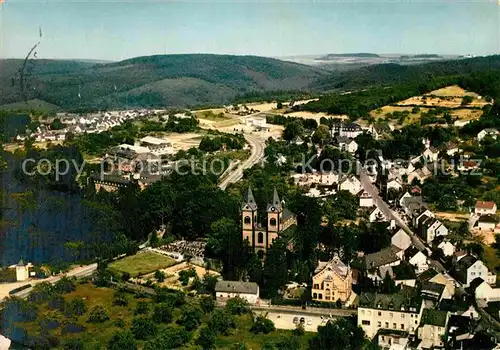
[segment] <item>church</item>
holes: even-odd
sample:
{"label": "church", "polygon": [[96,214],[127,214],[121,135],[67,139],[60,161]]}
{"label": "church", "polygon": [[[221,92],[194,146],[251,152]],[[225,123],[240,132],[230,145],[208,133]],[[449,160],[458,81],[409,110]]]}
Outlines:
{"label": "church", "polygon": [[276,188],[274,190],[272,202],[267,205],[266,213],[267,215],[266,225],[261,225],[258,220],[257,205],[251,189],[249,186],[246,201],[241,205],[242,228],[242,233],[243,239],[248,241],[249,245],[254,248],[256,252],[261,252],[265,254],[272,244],[280,235],[284,231],[296,223],[296,219],[295,215],[285,208],[284,203],[280,201]]}

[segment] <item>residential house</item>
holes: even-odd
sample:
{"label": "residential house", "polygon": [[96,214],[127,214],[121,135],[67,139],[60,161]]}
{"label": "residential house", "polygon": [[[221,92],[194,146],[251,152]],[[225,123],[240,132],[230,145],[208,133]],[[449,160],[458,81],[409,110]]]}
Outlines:
{"label": "residential house", "polygon": [[439,243],[437,247],[442,251],[444,256],[447,257],[453,256],[453,255],[455,252],[456,248],[451,242],[444,240],[440,243]]}
{"label": "residential house", "polygon": [[330,261],[326,262],[319,261],[312,280],[312,299],[316,301],[333,302],[339,300],[344,303],[348,300],[352,292],[352,272],[349,266],[344,264],[336,254]]}
{"label": "residential house", "polygon": [[408,349],[408,345],[410,341],[409,337],[409,333],[405,331],[388,329],[381,329],[377,334],[378,340],[378,344],[382,349],[397,350],[403,350]]}
{"label": "residential house", "polygon": [[481,141],[486,137],[488,136],[494,138],[495,140],[500,133],[497,129],[491,128],[487,128],[482,130],[478,133],[477,138],[480,142]]}
{"label": "residential house", "polygon": [[449,157],[454,156],[457,152],[458,154],[459,150],[458,146],[454,143],[450,141],[451,142],[446,143],[446,144],[444,149]]}
{"label": "residential house", "polygon": [[483,215],[492,214],[492,215],[496,214],[497,208],[497,206],[495,202],[491,201],[477,201],[475,207],[475,214],[479,215]]}
{"label": "residential house", "polygon": [[406,287],[401,291],[394,294],[362,293],[359,298],[358,313],[358,326],[363,329],[367,337],[372,338],[381,330],[396,330],[408,332],[410,334],[414,334],[419,325],[424,303],[423,302],[415,289]]}
{"label": "residential house", "polygon": [[408,177],[407,181],[410,185],[415,179],[421,182],[425,181],[428,178],[432,176],[432,172],[430,171],[428,167],[424,166],[422,168],[414,170],[414,171],[409,174],[408,173]]}
{"label": "residential house", "polygon": [[422,252],[415,248],[409,248],[405,253],[405,260],[409,262],[415,268],[415,272],[417,275],[427,270],[429,266],[428,263],[428,257]]}
{"label": "residential house", "polygon": [[468,255],[462,257],[457,261],[455,261],[454,268],[455,275],[458,281],[462,283],[465,287],[469,287],[470,283],[475,279],[479,277],[488,283],[492,284],[496,284],[496,276],[490,273],[488,269],[483,262],[472,255],[468,254]]}
{"label": "residential house", "polygon": [[357,195],[359,199],[359,206],[362,207],[373,207],[374,205],[374,201],[372,195],[368,192],[362,189],[363,190],[359,191]]}
{"label": "residential house", "polygon": [[374,207],[369,213],[369,214],[368,218],[370,222],[384,222],[390,220],[386,216],[378,207]]}
{"label": "residential house", "polygon": [[471,160],[467,160],[463,161],[460,161],[458,165],[457,166],[457,170],[462,172],[471,171],[479,169],[479,164],[481,164],[477,161]]}
{"label": "residential house", "polygon": [[403,186],[403,183],[401,178],[393,178],[387,181],[387,191],[389,191],[391,189],[398,191],[402,190]]}
{"label": "residential house", "polygon": [[339,183],[339,191],[342,190],[349,191],[351,194],[356,195],[361,189],[361,183],[359,179],[353,175],[349,175],[342,179]]}
{"label": "residential house", "polygon": [[174,153],[173,147],[171,142],[167,140],[154,137],[150,136],[146,136],[140,140],[141,146],[148,148],[150,152],[158,156],[172,154]]}
{"label": "residential house", "polygon": [[364,255],[361,260],[361,267],[366,271],[377,269],[383,266],[395,266],[400,264],[403,259],[403,251],[399,248],[394,246],[390,246],[377,252],[369,254]]}
{"label": "residential house", "polygon": [[354,139],[359,135],[363,133],[363,131],[360,125],[355,123],[346,124],[340,123],[341,124],[336,124],[332,127],[332,131],[331,132],[332,137],[338,136],[351,138]]}
{"label": "residential house", "polygon": [[346,151],[350,153],[354,153],[358,150],[358,145],[354,139],[346,137],[338,136],[337,135],[336,141],[338,146],[342,151]]}
{"label": "residential house", "polygon": [[391,133],[391,127],[387,124],[379,123],[377,124],[372,124],[368,127],[367,132],[372,134],[372,137],[376,140],[380,140],[383,136]]}
{"label": "residential house", "polygon": [[432,349],[436,347],[444,347],[444,337],[447,327],[450,315],[447,311],[443,311],[432,309],[424,309],[421,318],[420,325],[418,329],[418,339],[422,340],[418,347],[420,349]]}
{"label": "residential house", "polygon": [[412,241],[410,236],[401,228],[391,237],[391,243],[394,247],[395,246],[404,251],[409,248],[412,244]]}
{"label": "residential house", "polygon": [[432,217],[428,217],[424,220],[423,220],[419,226],[420,230],[419,232],[424,241],[429,244],[438,236],[444,236],[448,235],[448,230],[446,226],[439,220]]}
{"label": "residential house", "polygon": [[215,286],[216,297],[217,301],[221,301],[223,302],[230,298],[238,297],[246,300],[250,304],[256,304],[259,299],[259,287],[256,283],[252,282],[232,281],[218,281]]}
{"label": "residential house", "polygon": [[430,148],[426,148],[422,155],[424,162],[434,162],[438,160],[439,150],[433,147],[428,147]]}
{"label": "residential house", "polygon": [[455,281],[449,275],[445,275],[442,273],[438,273],[432,277],[428,280],[428,282],[433,283],[440,284],[444,286],[444,290],[442,294],[442,299],[452,299],[455,294]]}
{"label": "residential house", "polygon": [[22,258],[16,266],[16,281],[19,282],[25,281],[30,278],[29,268],[33,265],[29,264],[25,264]]}
{"label": "residential house", "polygon": [[441,284],[430,282],[422,282],[420,285],[420,292],[424,299],[425,299],[432,302],[432,304],[437,305],[442,299],[446,286]]}
{"label": "residential house", "polygon": [[471,284],[470,289],[474,294],[476,300],[481,301],[487,303],[492,302],[496,302],[500,301],[500,288],[494,288],[484,280],[480,278],[476,278]]}
{"label": "residential house", "polygon": [[499,221],[498,217],[495,215],[488,214],[490,215],[484,215],[480,216],[477,222],[477,226],[479,230],[486,231],[494,231]]}

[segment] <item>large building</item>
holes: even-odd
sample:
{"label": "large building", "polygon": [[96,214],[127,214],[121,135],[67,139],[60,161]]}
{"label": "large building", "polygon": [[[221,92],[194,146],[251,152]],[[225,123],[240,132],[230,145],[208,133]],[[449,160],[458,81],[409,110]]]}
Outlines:
{"label": "large building", "polygon": [[242,233],[243,239],[248,241],[249,245],[254,248],[257,252],[261,251],[264,253],[270,248],[275,239],[277,239],[281,233],[291,226],[296,224],[296,217],[288,210],[284,206],[280,200],[276,189],[274,189],[272,202],[268,204],[266,210],[267,216],[266,225],[260,224],[258,220],[258,210],[257,205],[251,189],[249,187],[246,201],[242,205],[241,209],[242,223]]}
{"label": "large building", "polygon": [[359,299],[358,316],[358,324],[364,331],[368,338],[372,338],[381,330],[403,331],[411,334],[415,334],[418,327],[424,306],[423,301],[414,289],[408,287],[395,294],[384,294],[362,293]]}
{"label": "large building", "polygon": [[217,300],[223,302],[230,298],[238,297],[244,299],[251,304],[256,304],[259,298],[259,287],[256,283],[252,282],[230,281],[217,281],[215,288],[216,296]]}
{"label": "large building", "polygon": [[352,292],[352,270],[341,261],[339,257],[336,254],[330,261],[326,262],[319,261],[318,266],[313,277],[312,299],[316,301],[333,302],[339,300],[344,303],[348,300]]}
{"label": "large building", "polygon": [[174,153],[173,147],[171,142],[165,139],[158,138],[150,136],[146,136],[140,140],[142,146],[148,148],[150,152],[158,156],[172,154]]}

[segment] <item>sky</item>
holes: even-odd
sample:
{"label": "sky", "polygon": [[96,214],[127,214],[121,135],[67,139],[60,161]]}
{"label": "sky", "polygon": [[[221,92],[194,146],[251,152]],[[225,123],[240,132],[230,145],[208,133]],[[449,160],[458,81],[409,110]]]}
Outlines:
{"label": "sky", "polygon": [[421,53],[486,55],[500,53],[500,0],[463,1],[451,0],[431,1],[388,0],[348,1],[281,0],[221,1],[150,1],[138,0],[120,1],[112,0],[102,1],[0,0],[0,58],[23,58],[39,38],[39,27],[43,34],[37,52],[38,58],[67,58],[117,60],[138,56],[157,54],[197,53],[246,54],[275,57],[354,52],[370,52],[382,54],[416,54]]}

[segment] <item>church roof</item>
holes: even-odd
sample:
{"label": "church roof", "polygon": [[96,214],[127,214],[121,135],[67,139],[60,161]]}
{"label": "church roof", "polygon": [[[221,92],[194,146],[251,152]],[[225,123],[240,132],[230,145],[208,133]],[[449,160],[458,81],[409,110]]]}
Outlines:
{"label": "church roof", "polygon": [[252,210],[257,210],[257,205],[254,197],[250,186],[249,186],[247,194],[246,203],[245,201],[242,205],[242,209],[246,207],[247,206]]}
{"label": "church roof", "polygon": [[280,211],[283,209],[282,204],[279,198],[278,193],[276,188],[274,188],[273,197],[272,202],[268,204],[267,209],[268,210],[273,207],[277,209],[276,210]]}

